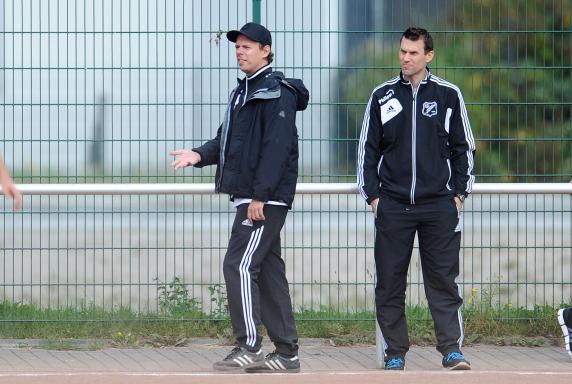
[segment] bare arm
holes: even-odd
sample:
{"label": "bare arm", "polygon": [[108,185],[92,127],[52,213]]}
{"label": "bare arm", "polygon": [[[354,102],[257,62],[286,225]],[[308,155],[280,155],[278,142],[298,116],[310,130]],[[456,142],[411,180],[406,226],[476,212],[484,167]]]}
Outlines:
{"label": "bare arm", "polygon": [[20,209],[22,202],[22,196],[20,192],[16,187],[13,182],[7,169],[2,158],[0,156],[0,183],[2,187],[2,192],[4,195],[6,197],[14,200],[14,209]]}

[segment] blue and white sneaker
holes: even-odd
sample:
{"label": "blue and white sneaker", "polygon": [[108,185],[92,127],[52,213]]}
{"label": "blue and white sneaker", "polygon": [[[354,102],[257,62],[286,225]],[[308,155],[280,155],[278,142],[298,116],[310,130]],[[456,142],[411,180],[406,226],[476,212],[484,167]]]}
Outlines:
{"label": "blue and white sneaker", "polygon": [[572,330],[572,324],[567,324],[566,321],[567,316],[572,316],[568,311],[572,311],[572,308],[568,308],[566,309],[560,309],[557,316],[559,324],[561,328],[564,337],[565,347],[571,358],[572,356],[572,342],[571,338]]}
{"label": "blue and white sneaker", "polygon": [[298,356],[291,357],[282,355],[275,351],[268,354],[264,359],[246,367],[245,368],[245,372],[250,373],[295,373],[300,372],[300,362]]}
{"label": "blue and white sneaker", "polygon": [[386,360],[385,363],[384,369],[387,370],[404,370],[405,365],[405,361],[404,357],[400,356],[395,356]]}
{"label": "blue and white sneaker", "polygon": [[251,352],[244,348],[237,346],[222,360],[213,364],[213,369],[220,371],[239,371],[251,365],[264,360],[264,356],[261,348],[256,352]]}
{"label": "blue and white sneaker", "polygon": [[470,370],[471,368],[470,363],[466,360],[464,356],[461,352],[456,351],[454,352],[450,352],[443,357],[442,363],[443,367],[452,370]]}

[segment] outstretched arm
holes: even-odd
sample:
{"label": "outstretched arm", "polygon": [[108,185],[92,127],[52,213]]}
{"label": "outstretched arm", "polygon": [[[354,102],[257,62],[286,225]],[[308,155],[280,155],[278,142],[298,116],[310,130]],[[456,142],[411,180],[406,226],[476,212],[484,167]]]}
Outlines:
{"label": "outstretched arm", "polygon": [[14,209],[20,209],[22,202],[22,196],[20,192],[16,187],[13,182],[7,169],[1,157],[0,158],[0,183],[2,187],[2,191],[5,197],[9,198],[14,200]]}
{"label": "outstretched arm", "polygon": [[195,166],[199,168],[209,165],[218,163],[220,144],[220,138],[222,125],[218,128],[216,137],[208,141],[201,146],[192,150],[186,149],[178,149],[170,152],[170,156],[175,156],[175,160],[171,163],[175,170],[189,166]]}

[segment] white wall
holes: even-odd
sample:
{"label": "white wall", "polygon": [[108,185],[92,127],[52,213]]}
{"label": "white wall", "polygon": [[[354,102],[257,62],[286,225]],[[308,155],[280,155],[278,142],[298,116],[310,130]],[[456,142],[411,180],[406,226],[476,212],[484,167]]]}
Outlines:
{"label": "white wall", "polygon": [[[12,168],[56,170],[62,175],[84,174],[89,169],[88,158],[96,115],[94,105],[103,96],[109,105],[105,107],[105,135],[104,166],[107,173],[127,175],[138,167],[142,175],[148,173],[171,174],[167,152],[176,147],[196,145],[215,134],[222,117],[229,92],[241,74],[236,68],[233,49],[223,33],[219,42],[216,32],[238,28],[252,18],[252,1],[195,1],[169,0],[165,2],[117,0],[53,1],[24,0],[20,1],[5,1],[3,47],[4,60],[3,81],[4,104],[0,111],[7,162]],[[337,28],[336,8],[329,9],[330,2],[296,0],[291,2],[262,1],[262,21],[273,32],[276,69],[285,71],[287,77],[302,77],[310,89],[312,106],[299,117],[298,124],[302,139],[328,139],[330,119],[328,104],[332,68],[337,62],[337,34],[315,33],[322,29],[333,30]],[[302,144],[302,168],[306,173],[327,163],[327,144],[308,140]],[[277,4],[292,4],[282,11]]]}

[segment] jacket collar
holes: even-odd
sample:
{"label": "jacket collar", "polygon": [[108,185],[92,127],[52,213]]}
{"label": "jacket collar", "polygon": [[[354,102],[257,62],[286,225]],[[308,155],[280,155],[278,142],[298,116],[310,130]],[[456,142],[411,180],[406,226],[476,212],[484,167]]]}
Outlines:
{"label": "jacket collar", "polygon": [[[420,84],[424,84],[428,81],[431,76],[431,73],[429,67],[426,67],[426,75],[424,79],[420,82]],[[411,83],[410,80],[406,79],[401,71],[400,72],[400,78],[402,83],[408,85],[412,84]]]}
{"label": "jacket collar", "polygon": [[241,84],[244,82],[250,82],[258,78],[264,78],[267,74],[272,73],[272,68],[270,64],[267,65],[261,68],[253,74],[249,76],[245,76],[245,77],[241,79],[239,78],[236,80]]}
{"label": "jacket collar", "polygon": [[[235,104],[242,100],[242,106],[252,98],[263,99],[270,99],[280,97],[280,87],[278,82],[274,81],[263,81],[266,79],[276,77],[271,75],[283,76],[281,72],[274,72],[270,65],[266,65],[253,74],[242,79],[237,79],[239,84],[231,93],[229,99],[229,103],[235,100]],[[245,97],[241,99],[239,97],[235,98],[236,91],[240,94],[244,93]]]}
{"label": "jacket collar", "polygon": [[263,78],[262,74],[266,74],[266,71],[271,72],[272,69],[270,64],[267,64],[267,65],[261,68],[253,74],[249,76],[246,77],[247,81],[250,81],[254,79],[259,76]]}

